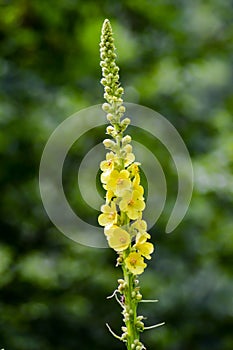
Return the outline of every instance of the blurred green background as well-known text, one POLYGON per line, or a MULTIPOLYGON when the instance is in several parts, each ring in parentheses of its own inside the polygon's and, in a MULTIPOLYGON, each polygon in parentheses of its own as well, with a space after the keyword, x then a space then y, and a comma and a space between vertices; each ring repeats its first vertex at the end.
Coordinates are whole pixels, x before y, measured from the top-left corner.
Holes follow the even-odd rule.
MULTIPOLYGON (((112 293, 121 274, 115 267, 115 253, 109 250, 89 248, 76 244, 61 234, 49 220, 43 208, 38 189, 38 174, 40 158, 48 137, 59 123, 80 109, 102 102, 103 89, 100 85, 99 40, 102 23, 105 18, 110 18, 115 36, 122 84, 125 88, 125 101, 141 104, 152 108, 168 118, 180 133, 188 148, 193 162, 195 178, 193 198, 185 219, 172 234, 166 235, 164 231, 176 196, 177 178, 172 162, 162 146, 156 143, 152 147, 166 174, 168 185, 168 198, 164 212, 151 232, 156 249, 148 268, 141 278, 142 291, 145 298, 159 298, 159 304, 140 307, 140 311, 148 317, 147 324, 166 321, 165 327, 143 333, 143 339, 149 349, 172 350, 233 350, 233 302, 232 266, 233 260, 233 174, 233 85, 233 6, 231 0, 184 1, 160 0, 91 1, 65 0, 0 0, 0 152, 1 162, 0 173, 1 199, 0 203, 1 233, 0 258, 0 348, 7 350, 29 350, 120 349, 125 347, 110 336, 105 326, 107 321, 118 334, 121 324, 120 309, 114 300, 106 301, 106 296, 112 293)), ((67 194, 75 209, 82 217, 95 221, 97 215, 79 203, 78 190, 74 184, 77 165, 92 146, 104 138, 104 129, 99 129, 71 150, 65 168, 64 182, 67 194)))

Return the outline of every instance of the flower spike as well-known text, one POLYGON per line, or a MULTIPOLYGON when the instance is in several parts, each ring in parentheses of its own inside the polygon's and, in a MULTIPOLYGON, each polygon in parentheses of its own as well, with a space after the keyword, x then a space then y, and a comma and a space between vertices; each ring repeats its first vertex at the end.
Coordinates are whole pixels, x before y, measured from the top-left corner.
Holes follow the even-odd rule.
POLYGON ((106 117, 110 125, 107 126, 106 133, 109 136, 102 142, 107 150, 106 157, 100 164, 102 185, 106 192, 106 202, 101 207, 101 213, 98 218, 99 224, 104 227, 104 233, 110 247, 116 251, 117 255, 117 266, 121 266, 123 274, 123 279, 118 280, 118 287, 109 298, 115 297, 117 302, 121 305, 124 324, 122 328, 123 333, 120 337, 113 332, 108 324, 106 325, 112 335, 119 340, 125 342, 128 350, 141 350, 146 348, 140 341, 140 333, 145 329, 155 328, 162 324, 148 327, 144 327, 143 316, 137 316, 137 307, 139 302, 157 302, 157 300, 143 300, 140 291, 139 283, 137 276, 143 273, 147 265, 144 260, 149 260, 154 250, 153 244, 147 241, 151 236, 146 232, 147 225, 143 218, 143 212, 145 208, 144 189, 140 182, 140 163, 136 162, 131 143, 131 137, 124 133, 130 123, 130 119, 124 117, 125 109, 122 98, 124 91, 120 84, 119 69, 116 63, 116 52, 111 25, 107 18, 103 24, 101 35, 100 50, 102 73, 101 83, 104 88, 104 99, 107 101, 103 103, 102 108, 106 113, 106 117))

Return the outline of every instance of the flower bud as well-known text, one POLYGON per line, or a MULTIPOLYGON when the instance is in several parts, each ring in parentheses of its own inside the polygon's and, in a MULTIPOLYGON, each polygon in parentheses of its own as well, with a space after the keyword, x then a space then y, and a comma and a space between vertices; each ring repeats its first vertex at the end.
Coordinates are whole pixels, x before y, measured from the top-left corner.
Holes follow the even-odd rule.
POLYGON ((112 122, 114 119, 114 118, 113 114, 109 113, 108 112, 107 116, 106 116, 108 121, 112 122))
POLYGON ((103 61, 101 61, 100 64, 101 67, 104 68, 102 67, 107 67, 107 64, 103 61))
POLYGON ((112 134, 114 131, 114 127, 110 126, 107 126, 106 131, 107 134, 112 135, 112 134))
POLYGON ((117 280, 119 284, 124 284, 125 283, 124 279, 119 279, 117 280))
POLYGON ((138 292, 136 296, 136 298, 139 302, 142 298, 142 295, 138 292))
POLYGON ((113 74, 111 73, 109 73, 106 78, 107 78, 108 83, 110 83, 113 77, 113 74))
POLYGON ((142 316, 137 316, 137 321, 140 321, 145 318, 142 316))
POLYGON ((128 333, 126 332, 124 332, 121 337, 122 339, 123 340, 127 338, 128 337, 128 333))
POLYGON ((125 113, 126 109, 125 107, 121 105, 118 109, 118 112, 121 113, 125 113))
POLYGON ((144 329, 144 323, 140 321, 137 321, 136 323, 136 327, 139 329, 144 329))
POLYGON ((103 51, 100 56, 102 60, 105 60, 106 59, 106 55, 103 51))
POLYGON ((124 147, 124 151, 127 153, 131 153, 132 151, 132 146, 129 144, 128 144, 124 147))
POLYGON ((110 71, 106 68, 102 68, 104 69, 102 71, 104 76, 106 76, 109 72, 110 71))
POLYGON ((103 111, 108 112, 109 111, 111 107, 110 104, 106 103, 105 102, 102 106, 103 111))
MULTIPOLYGON (((119 87, 116 92, 116 93, 120 95, 123 94, 124 90, 122 87, 119 87)), ((118 78, 119 80, 119 75, 118 78)))
POLYGON ((100 82, 101 82, 101 84, 105 86, 106 84, 107 86, 107 80, 104 78, 102 78, 100 82))
POLYGON ((121 256, 120 255, 117 259, 117 263, 116 266, 121 265, 123 261, 123 257, 121 256))
POLYGON ((109 139, 105 139, 103 142, 104 146, 109 149, 113 149, 115 146, 115 142, 109 139))
POLYGON ((131 295, 133 299, 134 297, 135 299, 136 294, 135 291, 132 291, 131 295))
POLYGON ((132 121, 128 118, 126 118, 122 120, 121 123, 123 125, 127 125, 127 127, 130 123, 132 121))
POLYGON ((112 97, 114 102, 115 102, 117 107, 120 107, 122 105, 123 101, 120 97, 115 94, 116 95, 112 97))
POLYGON ((131 140, 132 140, 130 135, 127 135, 123 137, 122 140, 122 144, 125 145, 131 142, 131 140))

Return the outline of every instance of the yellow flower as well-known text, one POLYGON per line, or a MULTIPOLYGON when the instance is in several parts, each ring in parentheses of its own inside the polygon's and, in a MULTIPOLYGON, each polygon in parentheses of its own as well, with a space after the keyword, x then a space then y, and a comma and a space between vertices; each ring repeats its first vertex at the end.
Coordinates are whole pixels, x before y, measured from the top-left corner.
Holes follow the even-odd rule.
POLYGON ((139 274, 143 273, 143 272, 147 265, 144 261, 143 257, 139 253, 135 252, 131 252, 125 260, 125 264, 128 270, 135 275, 139 275, 139 274))
POLYGON ((141 193, 135 190, 133 191, 125 191, 123 195, 123 197, 119 204, 120 210, 127 213, 128 217, 133 220, 134 220, 138 219, 141 215, 141 211, 144 210, 145 206, 145 203, 141 194, 141 193))
POLYGON ((106 185, 105 185, 109 179, 110 177, 111 171, 104 171, 101 175, 101 176, 100 178, 103 185, 103 187, 106 191, 106 185))
POLYGON ((114 196, 114 195, 113 191, 110 190, 106 192, 106 197, 105 195, 106 201, 108 204, 112 199, 114 196))
POLYGON ((117 170, 113 170, 108 177, 107 179, 106 177, 106 189, 109 190, 113 191, 117 196, 121 197, 123 193, 131 188, 131 182, 129 178, 130 173, 126 170, 121 170, 120 172, 117 170))
POLYGON ((126 167, 132 163, 135 159, 135 155, 132 153, 127 153, 125 157, 124 164, 125 168, 126 167))
POLYGON ((116 155, 112 152, 110 152, 106 154, 106 160, 102 161, 100 164, 100 169, 103 171, 110 171, 114 169, 114 162, 116 158, 116 155))
POLYGON ((131 174, 132 178, 133 177, 137 174, 138 174, 139 171, 139 167, 137 167, 141 164, 140 163, 136 162, 132 164, 128 167, 128 170, 131 174))
POLYGON ((136 221, 131 225, 131 228, 137 232, 143 233, 147 231, 147 224, 145 220, 140 220, 140 219, 136 221))
POLYGON ((138 233, 136 236, 136 244, 142 244, 146 242, 147 240, 147 239, 151 238, 150 234, 146 232, 142 232, 144 233, 138 233))
POLYGON ((105 233, 107 237, 109 246, 115 250, 118 251, 122 251, 128 248, 129 244, 130 244, 131 240, 129 233, 116 225, 114 225, 110 227, 106 227, 105 232, 105 233))
POLYGON ((142 256, 143 256, 147 259, 150 260, 151 258, 150 254, 152 254, 154 250, 154 248, 153 244, 148 242, 143 242, 145 243, 138 243, 134 246, 142 256))
POLYGON ((144 189, 143 186, 140 185, 140 175, 137 173, 136 173, 134 178, 133 181, 133 189, 134 189, 141 193, 142 197, 144 193, 144 189))
POLYGON ((98 221, 101 226, 105 226, 113 224, 117 222, 117 215, 116 206, 114 202, 111 202, 110 206, 106 204, 101 206, 101 208, 102 214, 99 215, 98 220, 98 221))

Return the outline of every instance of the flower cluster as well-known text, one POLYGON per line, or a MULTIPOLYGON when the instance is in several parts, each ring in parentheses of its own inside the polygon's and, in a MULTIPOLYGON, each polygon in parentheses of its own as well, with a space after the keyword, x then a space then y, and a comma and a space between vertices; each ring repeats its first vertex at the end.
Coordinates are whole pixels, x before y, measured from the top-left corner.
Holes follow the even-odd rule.
POLYGON ((104 140, 104 145, 109 151, 106 155, 106 160, 102 161, 100 165, 102 172, 101 177, 101 181, 106 192, 106 202, 101 208, 101 213, 98 219, 99 224, 104 227, 104 232, 107 238, 109 246, 119 253, 125 259, 119 259, 132 274, 137 275, 142 273, 147 265, 143 258, 150 259, 150 255, 154 249, 153 244, 146 241, 151 236, 146 232, 147 228, 146 222, 142 218, 142 213, 145 208, 144 190, 140 182, 140 174, 139 163, 135 162, 135 156, 132 149, 131 138, 129 135, 124 136, 123 134, 130 122, 129 118, 122 119, 126 110, 123 104, 122 95, 124 91, 119 82, 119 69, 115 62, 116 55, 115 50, 110 23, 106 20, 103 26, 100 48, 101 56, 101 64, 103 77, 101 82, 105 90, 104 96, 107 102, 103 104, 103 109, 107 114, 107 118, 110 123, 105 132, 113 138, 104 140))

